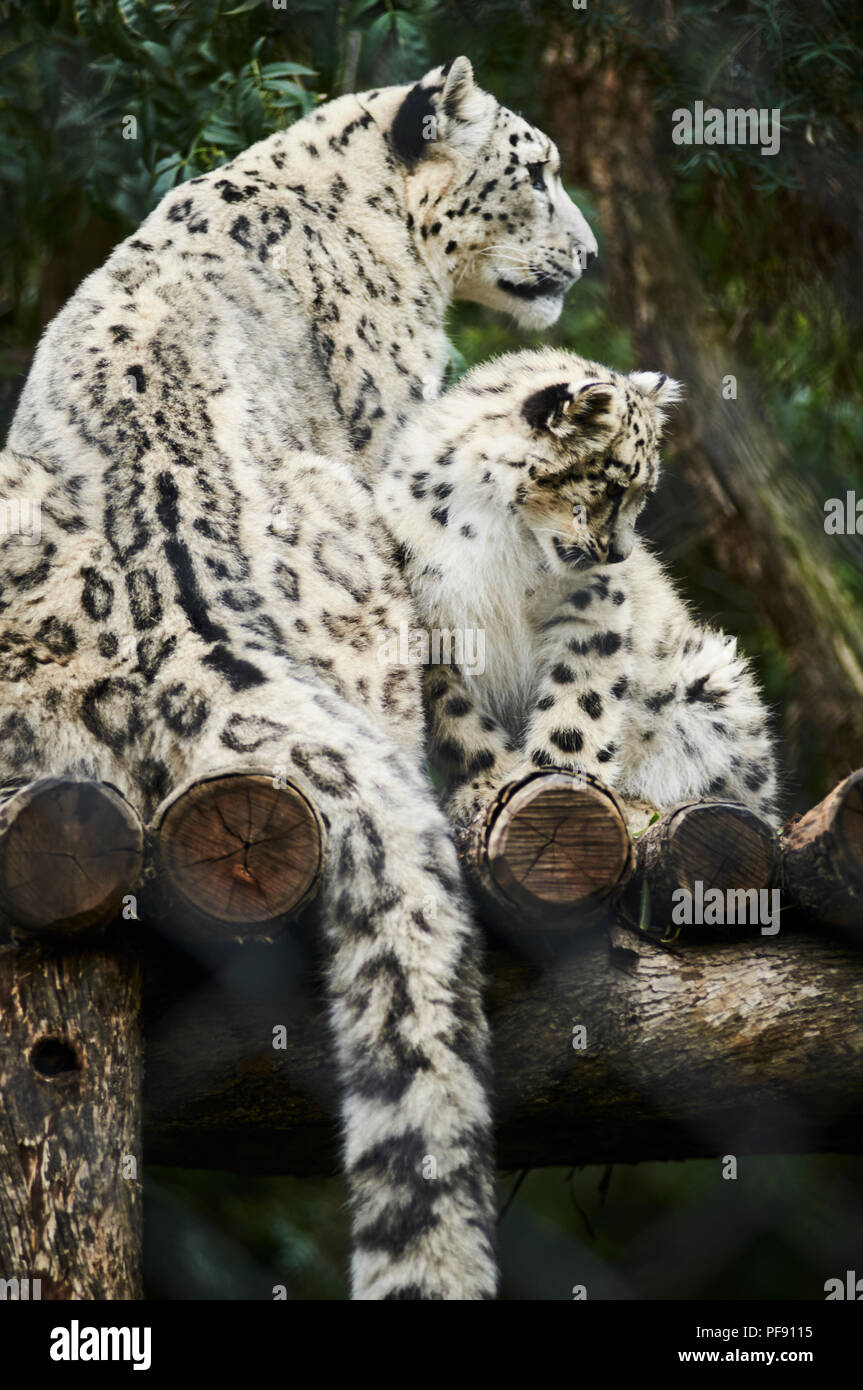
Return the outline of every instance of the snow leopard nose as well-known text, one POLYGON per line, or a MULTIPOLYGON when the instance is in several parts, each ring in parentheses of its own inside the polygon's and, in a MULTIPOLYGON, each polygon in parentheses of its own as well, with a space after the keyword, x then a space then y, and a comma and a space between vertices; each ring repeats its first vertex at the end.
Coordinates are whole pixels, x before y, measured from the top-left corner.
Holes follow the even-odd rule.
POLYGON ((634 542, 634 538, 628 538, 613 541, 609 547, 607 555, 607 563, 614 564, 620 563, 628 558, 632 552, 634 542))
POLYGON ((572 211, 573 215, 569 229, 571 241, 573 263, 576 271, 584 272, 596 258, 598 251, 598 246, 595 236, 586 220, 573 204, 572 211))
POLYGON ((607 557, 608 563, 619 563, 625 560, 631 555, 635 542, 635 531, 631 522, 619 524, 609 541, 607 557))
POLYGON ((573 245, 572 257, 575 274, 582 274, 587 271, 596 259, 598 254, 595 243, 591 245, 576 241, 573 245))

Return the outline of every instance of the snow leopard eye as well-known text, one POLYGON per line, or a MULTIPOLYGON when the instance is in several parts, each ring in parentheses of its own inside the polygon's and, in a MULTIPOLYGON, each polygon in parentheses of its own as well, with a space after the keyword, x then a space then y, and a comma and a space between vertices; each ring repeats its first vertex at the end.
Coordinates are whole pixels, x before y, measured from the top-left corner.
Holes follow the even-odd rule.
POLYGON ((527 164, 527 170, 530 180, 531 186, 538 191, 542 192, 546 192, 546 187, 544 175, 544 164, 540 163, 527 164))
POLYGON ((618 482, 611 481, 606 484, 606 494, 609 498, 614 499, 622 496, 626 491, 626 487, 618 482))

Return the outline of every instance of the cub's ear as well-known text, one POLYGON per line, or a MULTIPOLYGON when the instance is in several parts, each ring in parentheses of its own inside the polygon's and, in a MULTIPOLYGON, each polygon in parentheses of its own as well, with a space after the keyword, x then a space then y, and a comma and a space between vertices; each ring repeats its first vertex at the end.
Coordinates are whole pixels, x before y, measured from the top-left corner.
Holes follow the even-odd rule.
POLYGON ((461 55, 426 74, 407 94, 396 113, 390 132, 393 149, 402 162, 412 166, 425 157, 437 153, 448 144, 466 149, 479 148, 491 135, 495 102, 475 82, 471 62, 461 55))
POLYGON ((521 409, 522 415, 532 430, 539 432, 558 428, 563 419, 566 408, 571 405, 573 399, 570 384, 563 382, 538 389, 531 393, 523 402, 521 409))
POLYGON ((644 395, 650 398, 655 405, 662 407, 674 405, 682 398, 684 391, 682 384, 663 373, 642 371, 631 373, 629 377, 630 382, 644 395))
POLYGON ((536 390, 522 403, 522 414, 530 427, 537 432, 548 431, 559 434, 581 434, 594 439, 608 432, 614 423, 610 416, 615 390, 613 383, 593 382, 580 386, 574 383, 563 382, 536 390))

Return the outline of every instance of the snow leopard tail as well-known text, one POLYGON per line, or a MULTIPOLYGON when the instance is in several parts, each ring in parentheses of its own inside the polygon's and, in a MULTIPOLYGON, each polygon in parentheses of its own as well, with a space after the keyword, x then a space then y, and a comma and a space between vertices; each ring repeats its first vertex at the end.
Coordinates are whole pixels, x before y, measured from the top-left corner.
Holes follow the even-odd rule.
POLYGON ((427 783, 398 756, 363 786, 363 805, 341 815, 328 813, 328 872, 322 915, 329 946, 328 979, 331 1020, 340 1075, 344 1129, 344 1161, 353 1217, 352 1297, 363 1300, 469 1300, 494 1298, 497 1280, 493 1243, 495 1207, 487 1027, 482 1010, 478 936, 462 889, 454 847, 427 783))

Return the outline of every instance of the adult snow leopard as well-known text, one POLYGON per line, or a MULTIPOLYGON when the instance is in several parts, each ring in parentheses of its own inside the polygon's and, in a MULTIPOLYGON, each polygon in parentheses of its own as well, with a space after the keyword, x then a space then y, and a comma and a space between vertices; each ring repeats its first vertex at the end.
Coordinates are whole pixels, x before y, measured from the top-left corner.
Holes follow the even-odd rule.
POLYGON ((679 398, 679 384, 658 373, 638 372, 626 376, 563 350, 508 354, 475 369, 440 398, 422 407, 394 442, 376 491, 380 510, 400 547, 421 625, 428 630, 484 632, 484 661, 474 667, 428 666, 427 687, 434 752, 451 790, 450 810, 457 822, 469 822, 504 785, 545 767, 591 772, 625 796, 665 807, 689 797, 740 801, 771 820, 775 815, 776 776, 765 710, 752 676, 733 639, 694 621, 658 561, 633 530, 638 514, 657 485, 664 408, 679 398))
POLYGON ((506 310, 528 327, 550 324, 597 244, 560 182, 557 153, 548 138, 476 86, 468 60, 458 57, 413 85, 341 97, 212 173, 177 187, 81 287, 45 332, 24 388, 2 463, 2 495, 41 507, 41 537, 9 535, 0 572, 0 779, 8 788, 45 774, 72 774, 115 784, 144 816, 179 783, 221 767, 279 767, 318 807, 328 830, 321 919, 331 949, 327 983, 339 1070, 354 1240, 353 1291, 356 1298, 485 1298, 494 1296, 492 1159, 475 939, 447 829, 422 770, 422 711, 414 672, 381 670, 374 635, 410 611, 368 488, 390 434, 440 378, 445 359, 444 314, 456 296, 506 310))

